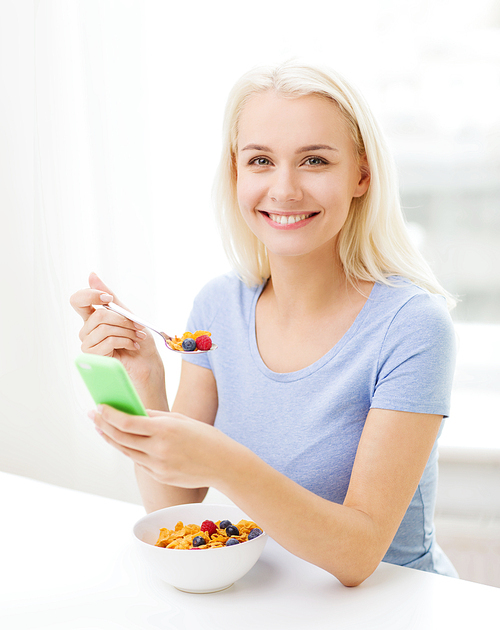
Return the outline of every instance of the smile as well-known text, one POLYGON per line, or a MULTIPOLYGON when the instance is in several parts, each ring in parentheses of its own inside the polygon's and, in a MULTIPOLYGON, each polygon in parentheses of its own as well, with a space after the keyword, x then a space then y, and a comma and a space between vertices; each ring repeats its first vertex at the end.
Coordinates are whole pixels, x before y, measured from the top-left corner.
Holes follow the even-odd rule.
POLYGON ((283 225, 296 223, 312 216, 312 214, 292 215, 286 215, 268 214, 269 218, 274 222, 283 225))
POLYGON ((312 217, 319 213, 297 214, 274 214, 263 211, 260 211, 268 224, 281 229, 285 229, 290 227, 297 228, 307 224, 312 217))

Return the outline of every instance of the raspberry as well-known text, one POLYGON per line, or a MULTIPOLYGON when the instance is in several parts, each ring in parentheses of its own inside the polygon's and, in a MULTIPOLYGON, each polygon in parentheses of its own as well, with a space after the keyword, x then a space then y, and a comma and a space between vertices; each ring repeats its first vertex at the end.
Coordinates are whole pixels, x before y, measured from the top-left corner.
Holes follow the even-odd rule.
POLYGON ((205 335, 201 335, 203 336, 199 336, 196 340, 196 345, 199 350, 203 350, 204 351, 209 350, 212 346, 212 342, 209 336, 205 335))
POLYGON ((202 523, 201 527, 201 531, 205 531, 211 536, 216 533, 217 529, 215 523, 209 520, 207 520, 202 523))

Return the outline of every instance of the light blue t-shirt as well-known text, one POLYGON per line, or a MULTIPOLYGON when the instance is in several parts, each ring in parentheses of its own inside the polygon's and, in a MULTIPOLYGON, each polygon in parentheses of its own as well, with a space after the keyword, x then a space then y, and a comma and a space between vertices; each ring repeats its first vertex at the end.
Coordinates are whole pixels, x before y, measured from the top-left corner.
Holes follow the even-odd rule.
MULTIPOLYGON (((397 287, 376 283, 367 301, 350 328, 328 353, 307 368, 288 373, 275 373, 261 359, 256 342, 255 319, 256 304, 265 284, 250 289, 232 273, 217 278, 206 285, 196 297, 187 330, 209 330, 219 350, 203 355, 183 355, 183 359, 212 370, 217 384, 219 406, 214 426, 249 448, 267 463, 297 483, 325 499, 341 504, 345 498, 360 437, 370 407, 448 416, 455 359, 455 336, 444 298, 432 295, 401 278, 392 278, 397 287)), ((438 455, 436 441, 419 485, 384 560, 399 565, 455 576, 455 570, 435 541, 433 517, 436 496, 438 455)))

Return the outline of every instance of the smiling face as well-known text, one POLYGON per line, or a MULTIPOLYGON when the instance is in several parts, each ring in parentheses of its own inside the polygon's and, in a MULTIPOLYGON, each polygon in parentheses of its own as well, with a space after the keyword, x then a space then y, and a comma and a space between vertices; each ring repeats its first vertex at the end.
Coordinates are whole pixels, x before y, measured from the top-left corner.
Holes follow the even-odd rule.
POLYGON ((334 252, 339 233, 347 217, 352 199, 363 195, 369 187, 369 177, 361 169, 354 142, 351 138, 347 124, 335 103, 315 94, 288 99, 272 91, 254 95, 245 106, 239 118, 237 157, 237 193, 240 210, 246 223, 259 240, 265 244, 270 256, 302 256, 320 248, 334 252))

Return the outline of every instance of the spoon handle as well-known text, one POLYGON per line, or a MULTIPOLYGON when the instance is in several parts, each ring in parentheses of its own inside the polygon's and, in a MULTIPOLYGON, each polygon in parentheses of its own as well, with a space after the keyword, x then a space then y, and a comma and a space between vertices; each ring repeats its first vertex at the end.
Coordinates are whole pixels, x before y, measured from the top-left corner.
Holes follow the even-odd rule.
POLYGON ((107 304, 106 303, 105 307, 125 317, 138 324, 146 327, 163 336, 161 332, 156 328, 152 325, 147 322, 143 319, 131 313, 125 309, 111 302, 107 304))

